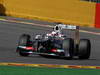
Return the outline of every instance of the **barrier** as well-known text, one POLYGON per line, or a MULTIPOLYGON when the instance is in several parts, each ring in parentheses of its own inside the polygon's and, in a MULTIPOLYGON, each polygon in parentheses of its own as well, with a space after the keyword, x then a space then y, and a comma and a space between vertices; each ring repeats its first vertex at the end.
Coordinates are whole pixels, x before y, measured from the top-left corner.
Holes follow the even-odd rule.
POLYGON ((95 22, 95 26, 96 28, 100 28, 100 3, 97 3, 96 6, 96 13, 95 22))
POLYGON ((60 22, 68 24, 71 24, 83 26, 87 26, 94 27, 95 19, 95 3, 89 3, 84 1, 74 0, 22 0, 24 1, 16 0, 4 0, 4 2, 3 3, 6 9, 6 12, 4 12, 8 15, 13 16, 26 18, 37 19, 48 21, 56 22, 60 22))

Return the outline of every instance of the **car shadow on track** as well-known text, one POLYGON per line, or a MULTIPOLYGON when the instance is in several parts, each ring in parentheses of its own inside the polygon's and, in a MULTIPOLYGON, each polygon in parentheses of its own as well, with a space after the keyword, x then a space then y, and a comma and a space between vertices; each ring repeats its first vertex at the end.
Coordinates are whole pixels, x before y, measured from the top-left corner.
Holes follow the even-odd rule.
POLYGON ((100 60, 100 59, 91 59, 93 58, 88 59, 84 59, 72 58, 73 59, 63 57, 53 56, 41 55, 34 55, 24 56, 16 55, 20 57, 33 58, 40 58, 51 59, 64 60, 82 60, 80 61, 86 60, 90 60, 88 61, 92 60, 96 61, 94 60, 100 60))
POLYGON ((98 60, 96 59, 90 59, 92 58, 88 59, 84 59, 72 58, 73 59, 63 57, 51 56, 41 56, 48 59, 52 59, 65 60, 98 60))

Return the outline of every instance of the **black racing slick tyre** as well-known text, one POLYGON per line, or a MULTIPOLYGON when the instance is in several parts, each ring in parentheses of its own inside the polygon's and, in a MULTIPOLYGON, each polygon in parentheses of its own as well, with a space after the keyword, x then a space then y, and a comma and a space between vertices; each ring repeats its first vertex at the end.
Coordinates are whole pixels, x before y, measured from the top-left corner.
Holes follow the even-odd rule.
POLYGON ((30 40, 30 35, 26 34, 24 34, 20 36, 18 44, 20 46, 29 46, 30 40))
POLYGON ((63 42, 62 46, 64 50, 65 56, 66 57, 68 58, 66 59, 72 59, 74 54, 73 55, 74 51, 74 40, 70 38, 66 38, 68 39, 63 40, 63 42))
MULTIPOLYGON (((26 34, 22 34, 24 35, 21 35, 19 39, 18 46, 30 46, 30 35, 26 34)), ((29 56, 29 53, 25 53, 23 49, 19 48, 17 48, 18 51, 20 56, 29 56)))
POLYGON ((79 59, 89 59, 91 50, 91 44, 90 40, 86 39, 81 39, 79 45, 79 53, 78 51, 79 54, 78 55, 79 59))

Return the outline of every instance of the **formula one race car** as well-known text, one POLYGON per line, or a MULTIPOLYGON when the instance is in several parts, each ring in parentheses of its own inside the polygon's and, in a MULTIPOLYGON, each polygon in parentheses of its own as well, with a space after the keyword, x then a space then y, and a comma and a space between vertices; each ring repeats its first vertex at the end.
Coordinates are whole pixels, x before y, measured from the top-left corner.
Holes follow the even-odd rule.
POLYGON ((22 34, 19 39, 18 46, 16 51, 18 52, 20 56, 29 56, 31 54, 35 54, 49 56, 55 56, 62 57, 66 58, 64 57, 71 59, 75 56, 76 56, 80 59, 88 59, 90 56, 91 49, 91 45, 90 40, 86 39, 80 39, 80 40, 76 38, 76 39, 69 38, 63 34, 62 34, 61 30, 64 29, 73 29, 77 31, 78 30, 80 30, 76 28, 79 26, 74 26, 61 24, 57 24, 59 25, 54 26, 54 30, 50 33, 42 35, 37 35, 36 34, 35 39, 31 40, 31 36, 28 34, 22 34))

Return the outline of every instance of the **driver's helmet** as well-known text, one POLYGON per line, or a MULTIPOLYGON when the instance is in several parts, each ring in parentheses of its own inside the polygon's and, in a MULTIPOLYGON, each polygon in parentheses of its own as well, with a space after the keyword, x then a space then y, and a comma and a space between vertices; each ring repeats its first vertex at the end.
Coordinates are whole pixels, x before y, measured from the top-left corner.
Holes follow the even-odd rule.
POLYGON ((62 28, 60 24, 56 25, 54 28, 54 32, 57 33, 61 33, 62 28))

